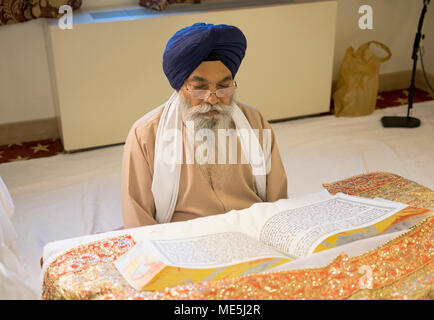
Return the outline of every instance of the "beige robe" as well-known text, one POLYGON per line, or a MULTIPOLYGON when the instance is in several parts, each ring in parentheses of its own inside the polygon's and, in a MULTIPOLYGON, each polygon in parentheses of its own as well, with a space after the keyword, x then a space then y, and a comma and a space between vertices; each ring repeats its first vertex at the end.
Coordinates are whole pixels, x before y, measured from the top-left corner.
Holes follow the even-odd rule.
MULTIPOLYGON (((241 147, 238 138, 237 155, 237 164, 218 164, 216 152, 216 163, 203 166, 196 164, 186 164, 185 149, 179 184, 179 192, 176 207, 171 221, 182 221, 212 215, 225 213, 234 209, 238 210, 248 208, 253 204, 262 200, 256 192, 255 181, 250 164, 241 164, 241 147)), ((155 217, 156 210, 151 189, 154 169, 154 158, 156 134, 163 107, 161 105, 134 123, 127 137, 123 152, 121 194, 124 228, 129 228, 153 224, 157 224, 155 217)), ((273 202, 287 197, 287 180, 273 131, 271 131, 271 169, 267 176, 267 202, 273 202)), ((269 124, 258 111, 253 108, 237 103, 253 129, 268 129, 272 130, 269 124)), ((184 140, 184 147, 186 144, 185 124, 183 128, 184 140)), ((262 136, 260 132, 259 139, 262 147, 262 136)))

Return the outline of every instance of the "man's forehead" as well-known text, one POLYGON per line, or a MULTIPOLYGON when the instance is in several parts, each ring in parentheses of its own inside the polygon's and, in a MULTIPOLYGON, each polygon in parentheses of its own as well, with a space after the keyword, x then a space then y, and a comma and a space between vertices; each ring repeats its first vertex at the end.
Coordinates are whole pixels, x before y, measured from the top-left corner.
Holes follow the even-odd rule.
POLYGON ((217 80, 213 80, 214 77, 203 77, 196 75, 192 75, 194 76, 190 76, 189 81, 196 82, 201 82, 208 83, 213 82, 220 83, 232 80, 232 76, 230 75, 224 77, 217 80))
POLYGON ((219 61, 207 61, 201 63, 191 74, 188 79, 189 81, 204 82, 217 82, 215 83, 232 80, 232 75, 230 71, 224 64, 219 61))

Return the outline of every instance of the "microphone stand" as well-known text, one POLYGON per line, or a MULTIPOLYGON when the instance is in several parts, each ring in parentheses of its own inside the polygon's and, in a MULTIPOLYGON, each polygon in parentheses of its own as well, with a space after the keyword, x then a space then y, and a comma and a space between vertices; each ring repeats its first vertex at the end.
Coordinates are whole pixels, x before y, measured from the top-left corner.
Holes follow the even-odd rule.
POLYGON ((385 116, 381 118, 381 120, 383 127, 399 127, 412 128, 419 127, 421 123, 419 119, 409 116, 413 105, 413 101, 415 85, 415 77, 417 65, 418 54, 420 46, 420 40, 424 38, 424 35, 421 34, 423 22, 425 15, 427 11, 427 6, 430 2, 430 0, 424 0, 423 3, 424 4, 420 18, 418 26, 418 30, 415 39, 414 43, 412 56, 413 62, 413 68, 412 73, 411 84, 409 90, 409 99, 407 117, 391 116, 385 116))

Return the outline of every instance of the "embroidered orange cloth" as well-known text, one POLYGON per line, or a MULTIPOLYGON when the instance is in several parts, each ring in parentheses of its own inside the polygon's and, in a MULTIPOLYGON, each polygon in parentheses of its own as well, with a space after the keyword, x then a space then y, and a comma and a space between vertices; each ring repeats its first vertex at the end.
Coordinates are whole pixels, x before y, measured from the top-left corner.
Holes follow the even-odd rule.
MULTIPOLYGON (((125 281, 114 266, 113 261, 134 244, 134 240, 128 235, 87 244, 70 250, 53 261, 45 271, 42 298, 47 299, 227 299, 410 299, 434 299, 434 266, 433 261, 434 217, 431 216, 402 235, 368 252, 351 258, 344 254, 339 255, 333 262, 323 268, 294 270, 244 276, 230 279, 205 282, 198 282, 154 292, 141 292, 134 289, 125 281)), ((432 208, 434 201, 434 192, 427 188, 404 178, 390 173, 381 172, 357 176, 333 183, 324 185, 331 193, 342 192, 359 196, 372 197, 376 196, 395 201, 432 208)))
POLYGON ((363 174, 329 184, 322 184, 332 195, 341 192, 350 195, 369 198, 380 197, 389 200, 405 203, 415 207, 426 208, 434 208, 434 192, 428 188, 412 181, 395 174, 384 172, 375 172, 373 173, 363 174))

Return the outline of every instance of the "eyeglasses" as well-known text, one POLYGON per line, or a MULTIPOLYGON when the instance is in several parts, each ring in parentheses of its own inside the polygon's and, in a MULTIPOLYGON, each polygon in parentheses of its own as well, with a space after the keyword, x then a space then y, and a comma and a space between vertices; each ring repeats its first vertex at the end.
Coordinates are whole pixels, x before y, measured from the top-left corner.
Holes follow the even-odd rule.
POLYGON ((214 93, 218 98, 222 98, 231 96, 235 91, 237 89, 237 85, 235 81, 233 81, 233 86, 223 88, 215 90, 216 91, 206 90, 193 90, 189 89, 186 85, 186 90, 187 90, 192 98, 197 99, 207 99, 210 95, 214 93))

